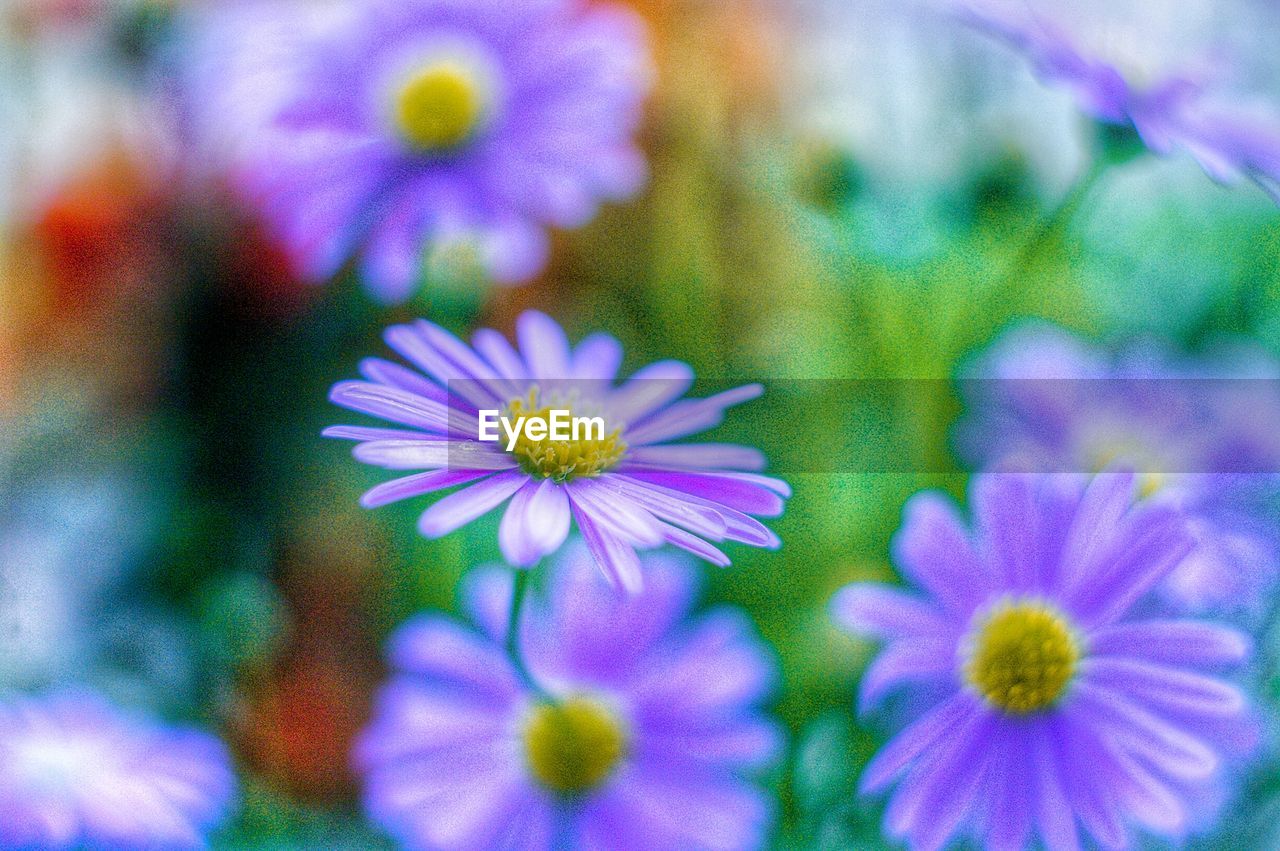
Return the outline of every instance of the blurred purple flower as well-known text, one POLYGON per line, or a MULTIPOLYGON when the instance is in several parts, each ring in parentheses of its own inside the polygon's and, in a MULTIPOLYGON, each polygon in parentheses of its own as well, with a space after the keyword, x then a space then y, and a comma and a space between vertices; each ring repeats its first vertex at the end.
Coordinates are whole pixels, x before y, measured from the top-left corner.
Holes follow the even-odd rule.
POLYGON ((770 763, 781 751, 781 730, 759 710, 775 679, 772 656, 740 611, 725 608, 687 621, 695 595, 696 573, 685 563, 663 555, 646 556, 646 589, 635 597, 618 597, 593 568, 586 552, 575 545, 548 571, 545 595, 531 597, 521 622, 520 644, 536 689, 521 678, 502 650, 513 586, 511 570, 483 569, 468 575, 462 600, 478 632, 440 615, 421 615, 403 626, 390 642, 390 661, 396 672, 377 700, 373 721, 357 745, 356 762, 366 778, 366 805, 371 817, 407 847, 432 849, 569 848, 626 851, 657 848, 744 849, 761 847, 774 814, 768 797, 744 776, 770 763))
POLYGON ((1081 35, 1080 16, 1095 15, 1099 30, 1107 30, 1109 10, 1081 10, 1071 6, 1015 0, 941 0, 942 5, 969 23, 996 36, 1026 55, 1041 78, 1069 87, 1084 110, 1099 121, 1133 128, 1149 150, 1164 156, 1180 148, 1191 154, 1212 179, 1227 184, 1246 177, 1254 180, 1280 202, 1280 113, 1273 104, 1240 97, 1229 93, 1223 81, 1235 59, 1230 50, 1180 57, 1180 61, 1156 63, 1116 53, 1117 42, 1131 54, 1142 49, 1137 40, 1161 38, 1147 29, 1099 40, 1102 44, 1081 35))
POLYGON ((968 408, 956 431, 960 457, 977 468, 1013 467, 1044 472, 1091 473, 1119 464, 1138 473, 1144 498, 1182 510, 1197 541, 1196 550, 1171 573, 1161 590, 1180 609, 1259 612, 1266 601, 1263 593, 1280 571, 1280 536, 1275 527, 1280 447, 1273 425, 1280 417, 1280 365, 1255 347, 1225 348, 1198 360, 1180 358, 1155 341, 1136 342, 1113 352, 1091 346, 1059 327, 1035 323, 1016 328, 979 357, 966 371, 960 387, 968 408))
POLYGON ((1136 501, 1133 474, 1105 473, 1082 485, 1079 476, 997 474, 975 477, 970 494, 974 524, 966 524, 949 498, 937 493, 921 493, 910 501, 892 549, 896 564, 919 593, 869 582, 847 586, 832 601, 832 615, 846 630, 882 639, 886 645, 861 678, 861 710, 872 710, 898 686, 910 685, 921 715, 875 756, 862 773, 860 789, 870 794, 899 781, 889 801, 884 828, 914 849, 941 849, 954 834, 970 834, 985 848, 1026 848, 1036 833, 1051 851, 1081 848, 1080 829, 1102 848, 1131 847, 1130 825, 1178 838, 1207 820, 1229 757, 1240 757, 1256 744, 1257 733, 1241 692, 1213 672, 1245 661, 1250 650, 1244 635, 1204 621, 1149 618, 1141 614, 1147 594, 1194 546, 1177 511, 1136 501))
POLYGON ((242 182, 310 277, 329 278, 353 253, 362 252, 361 272, 375 296, 390 303, 407 299, 422 275, 425 262, 515 285, 539 273, 549 252, 545 226, 578 227, 592 218, 600 201, 624 199, 638 190, 646 176, 643 158, 632 142, 652 74, 640 18, 619 6, 582 4, 572 0, 365 0, 340 14, 302 4, 277 6, 275 20, 261 8, 233 11, 234 26, 213 26, 203 40, 192 95, 195 128, 239 127, 258 137, 245 155, 242 182), (273 44, 270 68, 254 53, 237 62, 237 42, 259 45, 269 35, 273 44), (239 103, 229 102, 223 91, 239 92, 239 103), (282 23, 293 33, 277 40, 282 23))
POLYGON ((193 729, 166 727, 118 712, 94 693, 62 692, 43 698, 11 698, 0 702, 0 845, 7 847, 72 848, 193 848, 206 846, 209 832, 228 815, 236 783, 225 747, 216 738, 193 729))
POLYGON ((597 333, 571 348, 561 328, 545 314, 529 311, 517 320, 519 352, 498 333, 486 328, 474 334, 472 349, 442 328, 424 320, 387 329, 386 342, 426 375, 375 357, 361 362, 364 381, 339 382, 330 394, 336 405, 396 422, 400 429, 336 426, 325 430, 325 436, 358 440, 353 455, 362 462, 394 470, 427 470, 374 487, 361 500, 369 508, 462 485, 464 489, 440 499, 420 516, 419 532, 433 538, 448 534, 510 500, 497 534, 503 556, 512 566, 530 566, 562 545, 574 520, 597 562, 613 584, 634 592, 643 584, 636 549, 672 544, 723 567, 730 559, 708 541, 735 541, 772 549, 781 545, 777 536, 752 516, 779 516, 791 491, 785 482, 758 474, 766 461, 757 448, 716 443, 666 444, 720 424, 727 409, 761 394, 760 385, 743 386, 703 399, 683 399, 695 376, 686 364, 668 360, 649 365, 621 384, 614 384, 623 353, 616 338, 597 333), (603 435, 563 441, 522 438, 509 453, 505 433, 497 443, 479 441, 478 410, 498 410, 515 415, 545 414, 549 408, 603 419, 603 435))

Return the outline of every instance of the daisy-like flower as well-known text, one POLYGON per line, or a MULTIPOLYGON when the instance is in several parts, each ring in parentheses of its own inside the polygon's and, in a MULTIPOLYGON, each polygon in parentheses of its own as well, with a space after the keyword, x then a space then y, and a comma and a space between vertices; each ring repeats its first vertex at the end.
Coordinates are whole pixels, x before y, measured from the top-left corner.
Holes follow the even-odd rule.
POLYGON ((1280 571, 1280 539, 1271 520, 1279 490, 1280 448, 1271 425, 1280 415, 1280 366, 1256 348, 1223 346, 1199 359, 1181 357, 1155 341, 1136 341, 1113 350, 1092 346, 1056 326, 1037 323, 1017 327, 976 359, 960 384, 968 408, 956 431, 960 455, 976 468, 1013 467, 1042 472, 1092 473, 1117 464, 1137 472, 1143 496, 1185 513, 1198 545, 1161 586, 1167 597, 1188 610, 1260 610, 1264 591, 1280 571))
POLYGON ((1267 98, 1251 99, 1234 92, 1235 78, 1249 76, 1241 66, 1240 49, 1185 45, 1179 36, 1191 31, 1199 36, 1209 29, 1207 20, 1172 20, 1169 34, 1153 33, 1154 17, 1193 14, 1196 4, 1138 8, 1134 4, 1098 3, 1084 8, 1034 0, 940 0, 942 6, 1023 52, 1044 79, 1069 87, 1086 113, 1103 122, 1132 128, 1150 150, 1163 156, 1181 148, 1194 157, 1212 179, 1226 184, 1250 177, 1280 201, 1280 115, 1267 98))
POLYGON ((228 754, 219 740, 195 729, 169 727, 121 713, 92 692, 63 692, 40 698, 10 698, 0 701, 0 846, 24 848, 204 848, 210 833, 228 814, 236 785, 228 754))
POLYGON ((529 566, 562 546, 574 520, 593 556, 612 582, 632 592, 642 585, 637 550, 671 543, 719 566, 729 565, 729 558, 709 541, 734 541, 772 549, 780 545, 777 536, 752 516, 778 516, 791 492, 785 482, 758 474, 766 463, 762 453, 748 446, 708 443, 667 443, 719 425, 727 408, 757 397, 763 388, 751 384, 701 399, 682 399, 694 382, 690 367, 674 360, 650 364, 619 385, 615 380, 622 357, 621 344, 611 336, 596 333, 572 348, 559 325, 542 313, 526 312, 517 321, 518 350, 493 329, 478 330, 470 348, 445 330, 424 320, 387 329, 386 342, 426 375, 375 357, 360 364, 365 380, 340 382, 330 394, 337 405, 392 421, 398 429, 342 426, 327 428, 325 436, 358 440, 353 454, 359 461, 393 470, 425 470, 372 488, 361 500, 369 508, 462 485, 462 489, 435 502, 420 515, 419 532, 428 537, 442 537, 509 501, 497 534, 503 556, 512 566, 529 566), (537 439, 524 430, 513 445, 504 432, 498 442, 481 441, 479 411, 499 411, 512 422, 519 416, 547 418, 553 410, 602 420, 603 429, 576 431, 569 440, 537 439))
POLYGON ((745 776, 774 760, 781 747, 781 731, 759 708, 775 680, 772 657, 740 610, 722 609, 689 619, 697 573, 670 555, 646 555, 647 586, 637 597, 616 596, 580 547, 570 547, 546 574, 545 594, 529 596, 518 637, 530 678, 521 677, 502 650, 513 589, 512 571, 494 568, 471 572, 462 599, 476 630, 441 615, 422 615, 404 625, 391 640, 389 654, 395 674, 376 701, 374 717, 357 746, 356 761, 366 781, 365 805, 372 818, 407 847, 438 849, 585 849, 617 851, 670 848, 726 851, 761 847, 773 816, 769 798, 745 776))
POLYGON ((271 43, 272 69, 256 60, 226 63, 222 57, 244 54, 233 44, 204 44, 209 72, 196 73, 192 96, 196 127, 226 125, 222 90, 239 92, 246 102, 225 107, 250 114, 246 129, 262 126, 241 170, 247 189, 309 276, 326 279, 359 250, 362 275, 375 296, 392 303, 409 297, 426 269, 457 274, 476 273, 506 285, 526 281, 542 269, 549 249, 545 226, 578 227, 592 218, 600 201, 626 199, 644 183, 644 160, 631 141, 652 75, 640 18, 619 6, 564 0, 365 0, 334 14, 311 3, 284 3, 271 15, 236 13, 237 27, 213 27, 226 38, 254 43, 284 27, 292 32, 271 43), (220 68, 252 75, 244 79, 226 79, 220 68), (254 91, 259 81, 267 87, 260 102, 254 91))
POLYGON ((1167 837, 1180 837, 1198 825, 1218 789, 1223 762, 1248 748, 1253 732, 1242 693, 1219 677, 1219 670, 1245 661, 1250 647, 1240 633, 1208 622, 1161 618, 1148 609, 1148 593, 1187 555, 1193 544, 1177 511, 1136 501, 1136 481, 1130 473, 1104 473, 1081 485, 1081 477, 997 473, 975 477, 970 494, 974 523, 968 527, 947 497, 927 492, 912 498, 892 547, 895 561, 913 589, 860 582, 839 591, 832 604, 833 618, 852 633, 880 638, 886 645, 862 676, 860 699, 863 711, 874 709, 889 692, 905 685, 915 692, 917 717, 872 759, 861 776, 861 791, 872 794, 896 783, 885 817, 886 831, 916 849, 939 849, 955 836, 970 835, 986 848, 1030 848, 1036 835, 1049 851, 1082 848, 1081 832, 1105 849, 1132 847, 1134 825, 1167 837))

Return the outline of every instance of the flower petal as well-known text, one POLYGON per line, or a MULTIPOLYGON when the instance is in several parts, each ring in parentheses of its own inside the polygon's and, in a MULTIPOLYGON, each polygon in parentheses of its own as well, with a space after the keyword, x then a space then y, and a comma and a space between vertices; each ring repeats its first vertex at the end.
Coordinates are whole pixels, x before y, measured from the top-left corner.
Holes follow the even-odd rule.
POLYGON ((1187 712, 1200 715, 1229 717, 1237 715, 1245 708, 1244 696, 1236 687, 1216 679, 1169 666, 1135 660, 1107 657, 1087 659, 1087 682, 1117 693, 1134 697, 1154 706, 1178 712, 1187 712))
POLYGON ((444 435, 450 432, 449 411, 447 405, 440 401, 429 398, 395 387, 363 381, 344 381, 334 385, 330 393, 330 400, 339 406, 394 422, 417 427, 433 434, 444 435))
POLYGON ((861 775, 858 789, 865 794, 874 793, 887 785, 916 759, 953 732, 957 725, 971 721, 974 715, 983 711, 973 696, 964 691, 952 696, 901 731, 868 762, 861 775))
POLYGON ((623 358, 623 349, 618 340, 609 334, 595 333, 583 339, 572 352, 570 371, 575 378, 605 381, 611 381, 615 379, 623 358))
POLYGON ((414 440, 381 440, 362 443, 353 448, 353 456, 363 463, 395 470, 428 469, 479 470, 510 470, 516 466, 515 460, 509 455, 488 445, 466 440, 418 439, 414 440))
POLYGON ((736 388, 702 399, 690 399, 677 402, 638 423, 633 423, 623 436, 631 447, 658 443, 702 432, 723 423, 725 409, 757 398, 764 393, 763 385, 753 384, 736 388))
POLYGON ((529 310, 517 317, 516 328, 521 354, 528 365, 530 374, 542 379, 572 378, 570 366, 570 347, 566 336, 561 326, 543 312, 529 310))
POLYGON ((441 469, 411 475, 380 484, 367 491, 360 499, 361 506, 370 509, 384 506, 402 500, 445 489, 491 475, 493 471, 483 470, 457 470, 441 469))
POLYGON ((686 468, 710 470, 719 469, 749 471, 764 470, 767 458, 757 448, 730 444, 703 443, 699 444, 654 445, 637 447, 628 451, 627 460, 629 465, 642 465, 654 468, 686 468))
POLYGON ((1116 690, 1083 683, 1077 687, 1074 698, 1082 711, 1088 711, 1097 730, 1117 751, 1139 757, 1165 774, 1184 780, 1203 780, 1211 776, 1220 763, 1217 755, 1203 742, 1134 702, 1116 690))
POLYGON ((1251 642, 1244 634, 1229 628, 1192 620, 1149 620, 1129 623, 1112 624, 1096 631, 1090 637, 1090 652, 1093 656, 1127 658, 1183 666, 1203 666, 1232 665, 1245 661, 1251 653, 1251 642))
POLYGON ((903 524, 891 541, 892 559, 902 572, 936 599, 951 609, 963 613, 971 612, 981 598, 986 597, 991 585, 989 574, 975 551, 969 535, 950 498, 940 493, 922 492, 911 498, 904 509, 903 524))
POLYGON ((904 638, 945 637, 954 635, 958 630, 928 600, 908 594, 900 588, 878 583, 854 583, 839 590, 832 599, 829 609, 836 623, 854 634, 892 640, 904 638))
POLYGON ((733 474, 728 473, 720 474, 624 467, 620 471, 633 478, 702 498, 714 503, 721 504, 750 515, 776 517, 782 513, 785 504, 778 490, 786 488, 785 484, 775 479, 743 473, 733 474))
POLYGON ((387 654, 389 664, 397 670, 420 675, 430 681, 433 686, 445 685, 451 688, 465 689, 470 696, 495 701, 514 699, 520 686, 508 659, 498 646, 486 640, 480 635, 442 616, 434 615, 421 615, 407 621, 396 630, 389 640, 387 654))
POLYGON ((636 372, 610 395, 608 405, 611 416, 617 421, 626 424, 637 423, 645 417, 684 395, 692 386, 694 379, 693 369, 683 362, 668 360, 649 364, 636 372))
POLYGON ((571 499, 571 507, 580 532, 597 564, 611 583, 631 594, 639 593, 643 585, 639 561, 633 546, 613 531, 609 524, 601 521, 581 499, 571 499))
POLYGON ((937 639, 921 639, 913 638, 890 643, 876 657, 863 673, 859 686, 859 713, 865 714, 875 711, 883 698, 895 687, 905 682, 925 682, 954 677, 956 668, 954 642, 937 639))
POLYGON ((547 478, 540 481, 531 480, 524 484, 511 500, 499 529, 499 543, 505 559, 514 566, 525 567, 533 564, 562 545, 569 532, 571 517, 568 500, 564 487, 547 478))
POLYGON ((424 511, 418 522, 419 532, 429 538, 441 537, 491 511, 515 493, 529 479, 529 475, 517 469, 505 471, 443 498, 424 511))

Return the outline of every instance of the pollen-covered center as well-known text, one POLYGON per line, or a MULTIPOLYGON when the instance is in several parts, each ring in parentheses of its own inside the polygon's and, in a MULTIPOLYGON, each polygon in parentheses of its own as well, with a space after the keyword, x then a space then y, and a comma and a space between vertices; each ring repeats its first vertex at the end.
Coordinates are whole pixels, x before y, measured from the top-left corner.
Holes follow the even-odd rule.
POLYGON ((997 607, 972 635, 971 653, 964 670, 967 681, 993 705, 1009 713, 1022 715, 1038 712, 1051 706, 1062 696, 1076 670, 1079 659, 1079 649, 1068 623, 1061 615, 1043 605, 1032 602, 1010 602, 997 607))
POLYGON ((561 794, 580 794, 594 789, 609 777, 627 751, 627 738, 622 724, 610 710, 590 698, 575 696, 562 702, 541 704, 533 710, 524 728, 523 739, 526 759, 530 770, 537 781, 546 788, 561 794))
POLYGON ((430 152, 443 151, 460 145, 472 135, 479 125, 485 106, 482 85, 474 74, 457 62, 443 61, 425 67, 409 78, 396 95, 394 106, 394 118, 397 129, 406 141, 416 148, 430 152))
POLYGON ((513 424, 522 416, 528 421, 538 420, 549 425, 553 422, 553 412, 569 412, 560 418, 564 427, 559 435, 547 430, 544 436, 530 436, 527 429, 520 429, 512 452, 523 470, 530 475, 561 482, 597 476, 615 466, 625 455, 628 446, 621 438, 619 429, 606 431, 602 418, 573 416, 573 409, 567 404, 539 402, 538 390, 534 389, 526 397, 513 399, 509 404, 505 415, 513 424), (569 439, 555 439, 567 434, 569 439))

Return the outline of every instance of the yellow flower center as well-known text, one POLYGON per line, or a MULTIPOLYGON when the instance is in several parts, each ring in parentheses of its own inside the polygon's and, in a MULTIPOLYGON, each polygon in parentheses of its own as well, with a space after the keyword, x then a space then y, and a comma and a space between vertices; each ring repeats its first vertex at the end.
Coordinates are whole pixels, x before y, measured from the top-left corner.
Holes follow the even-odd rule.
POLYGON ((546 788, 561 794, 579 794, 596 788, 612 773, 627 751, 627 739, 621 723, 606 707, 586 697, 577 696, 558 703, 543 703, 533 710, 524 729, 523 738, 527 763, 536 780, 546 788))
MULTIPOLYGON (((538 439, 530 438, 526 430, 522 428, 511 451, 524 471, 530 475, 550 479, 561 483, 575 479, 595 477, 616 465, 625 455, 628 446, 621 438, 619 429, 601 434, 599 429, 582 427, 570 431, 570 440, 553 440, 548 429, 546 438, 538 439)), ((572 411, 567 404, 541 404, 536 387, 525 398, 516 398, 509 403, 505 416, 514 423, 520 416, 530 419, 539 418, 550 425, 552 411, 572 411)))
POLYGON ((1047 709, 1062 697, 1077 667, 1080 651, 1069 625, 1063 616, 1041 604, 1030 602, 1008 602, 997 607, 974 633, 970 655, 964 670, 967 681, 993 705, 1011 714, 1025 715, 1047 709))
POLYGON ((439 152, 458 146, 471 136, 480 122, 485 105, 481 87, 474 74, 455 62, 443 61, 428 66, 415 74, 401 88, 395 100, 394 115, 396 126, 405 140, 416 148, 429 152, 439 152))

